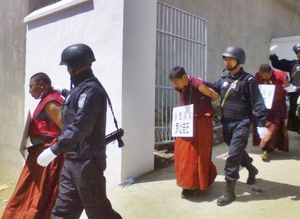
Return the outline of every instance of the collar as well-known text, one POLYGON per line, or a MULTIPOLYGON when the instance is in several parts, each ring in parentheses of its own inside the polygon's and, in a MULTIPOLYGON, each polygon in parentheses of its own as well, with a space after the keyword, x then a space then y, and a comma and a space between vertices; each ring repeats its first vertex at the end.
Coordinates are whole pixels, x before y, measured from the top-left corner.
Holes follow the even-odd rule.
POLYGON ((87 79, 94 77, 95 77, 93 73, 92 69, 88 69, 76 75, 72 76, 71 77, 72 83, 73 83, 75 87, 79 85, 81 83, 87 79))
POLYGON ((229 72, 227 76, 229 76, 227 77, 235 80, 239 78, 243 73, 244 75, 244 71, 242 67, 241 66, 240 72, 239 70, 236 74, 232 75, 231 75, 229 72))

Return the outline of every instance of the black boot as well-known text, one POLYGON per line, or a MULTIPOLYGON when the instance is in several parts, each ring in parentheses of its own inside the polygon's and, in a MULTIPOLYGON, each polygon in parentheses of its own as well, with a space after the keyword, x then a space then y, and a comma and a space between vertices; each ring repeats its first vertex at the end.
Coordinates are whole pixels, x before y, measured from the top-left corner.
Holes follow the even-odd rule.
POLYGON ((236 181, 231 181, 227 180, 226 183, 225 190, 224 190, 222 195, 217 201, 217 205, 219 206, 223 206, 232 203, 235 199, 236 197, 234 191, 236 183, 236 181))
POLYGON ((256 179, 255 178, 258 173, 259 172, 257 168, 251 164, 249 165, 245 168, 249 171, 248 180, 247 178, 247 183, 248 185, 252 185, 256 183, 256 179))

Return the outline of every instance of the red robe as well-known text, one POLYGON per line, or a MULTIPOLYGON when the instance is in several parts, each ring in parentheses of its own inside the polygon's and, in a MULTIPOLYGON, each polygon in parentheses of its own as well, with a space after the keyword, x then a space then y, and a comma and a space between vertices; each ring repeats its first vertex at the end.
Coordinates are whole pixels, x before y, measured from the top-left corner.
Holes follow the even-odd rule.
POLYGON ((63 100, 58 93, 50 93, 41 100, 35 111, 30 125, 29 136, 33 144, 34 145, 28 148, 28 156, 14 191, 6 207, 2 216, 2 219, 51 219, 51 212, 55 202, 58 192, 58 188, 60 171, 65 159, 63 154, 57 156, 48 166, 44 167, 38 165, 36 161, 39 154, 47 147, 51 145, 56 141, 56 137, 60 134, 60 129, 54 122, 47 117, 44 111, 46 104, 52 101, 55 101, 62 105, 63 100))
POLYGON ((272 108, 268 110, 266 121, 266 127, 268 128, 268 132, 264 139, 260 139, 256 128, 256 124, 254 121, 253 136, 253 146, 259 146, 272 149, 277 149, 285 152, 289 151, 289 142, 287 130, 285 122, 287 110, 286 99, 286 91, 282 88, 285 86, 286 76, 285 72, 278 71, 274 71, 272 78, 268 81, 263 81, 259 73, 256 73, 255 77, 259 84, 275 84, 275 91, 272 108))
POLYGON ((190 138, 177 137, 175 141, 175 149, 174 153, 175 157, 175 170, 177 185, 186 189, 193 189, 207 190, 214 181, 217 174, 216 168, 211 160, 213 141, 213 135, 212 116, 213 112, 211 102, 211 98, 206 96, 199 91, 198 88, 200 84, 204 83, 200 78, 190 77, 190 84, 181 90, 177 89, 180 94, 180 105, 194 104, 194 135, 190 138), (209 114, 208 116, 204 114, 209 114))

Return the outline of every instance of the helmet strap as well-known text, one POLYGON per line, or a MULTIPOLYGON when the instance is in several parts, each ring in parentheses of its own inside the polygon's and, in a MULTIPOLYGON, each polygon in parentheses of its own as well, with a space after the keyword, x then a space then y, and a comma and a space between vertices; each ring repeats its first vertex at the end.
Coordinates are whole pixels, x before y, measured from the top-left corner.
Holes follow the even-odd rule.
POLYGON ((235 66, 231 68, 227 68, 228 71, 231 71, 235 69, 240 65, 239 60, 235 66))
POLYGON ((69 67, 67 68, 69 68, 70 78, 70 89, 74 88, 73 87, 73 78, 76 74, 75 75, 76 70, 69 67))

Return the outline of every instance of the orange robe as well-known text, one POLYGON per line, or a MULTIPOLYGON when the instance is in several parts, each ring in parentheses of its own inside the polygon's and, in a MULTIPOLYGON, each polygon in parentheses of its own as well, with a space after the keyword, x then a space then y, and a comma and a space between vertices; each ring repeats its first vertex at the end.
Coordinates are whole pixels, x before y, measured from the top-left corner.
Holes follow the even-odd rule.
POLYGON ((201 79, 190 76, 189 79, 190 81, 188 86, 181 90, 180 89, 176 89, 180 94, 180 105, 194 104, 194 130, 193 137, 189 138, 181 137, 177 137, 175 141, 175 148, 174 152, 175 160, 175 170, 177 185, 185 189, 189 189, 194 190, 194 189, 207 190, 214 181, 217 174, 216 168, 211 160, 213 141, 213 134, 212 117, 213 111, 212 109, 211 98, 201 93, 198 89, 200 84, 205 83, 201 79))
POLYGON ((30 126, 30 134, 31 140, 34 145, 28 148, 28 156, 14 191, 6 207, 2 216, 2 219, 51 219, 51 212, 55 202, 58 192, 59 179, 60 171, 65 159, 63 154, 61 154, 54 159, 47 167, 43 167, 37 164, 36 160, 39 154, 47 147, 53 144, 56 140, 56 136, 60 134, 60 130, 53 121, 46 117, 44 110, 44 106, 51 101, 55 101, 62 105, 63 99, 56 93, 51 93, 41 100, 34 113, 30 126), (42 134, 39 137, 38 133, 42 134))
POLYGON ((213 139, 212 124, 211 117, 205 116, 201 117, 195 117, 194 124, 194 138, 176 138, 174 156, 175 154, 175 169, 177 184, 179 186, 186 189, 193 189, 205 190, 209 188, 214 181, 217 174, 216 168, 211 160, 212 152, 213 139))

